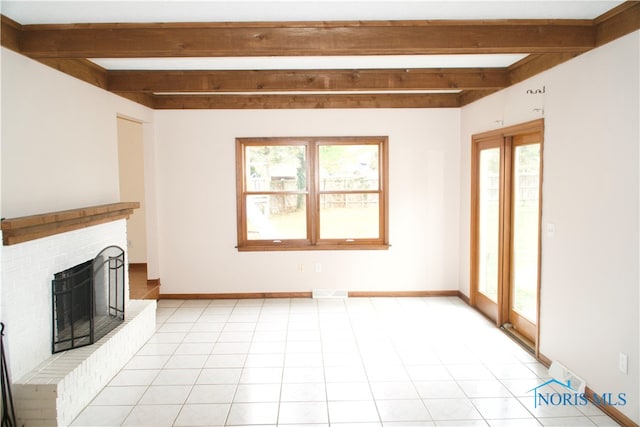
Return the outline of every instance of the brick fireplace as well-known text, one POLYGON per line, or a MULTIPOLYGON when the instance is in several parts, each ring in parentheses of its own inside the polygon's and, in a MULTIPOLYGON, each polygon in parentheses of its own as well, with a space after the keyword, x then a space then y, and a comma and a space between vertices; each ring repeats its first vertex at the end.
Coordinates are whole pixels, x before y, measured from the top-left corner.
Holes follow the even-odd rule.
POLYGON ((1 263, 1 317, 6 326, 5 345, 13 388, 18 425, 39 426, 68 425, 144 343, 152 334, 155 328, 155 301, 130 301, 128 274, 124 274, 125 321, 95 344, 72 350, 52 354, 52 280, 55 274, 92 259, 105 248, 113 246, 127 248, 126 216, 111 205, 28 217, 32 225, 27 229, 20 228, 22 218, 2 221, 3 241, 1 263))

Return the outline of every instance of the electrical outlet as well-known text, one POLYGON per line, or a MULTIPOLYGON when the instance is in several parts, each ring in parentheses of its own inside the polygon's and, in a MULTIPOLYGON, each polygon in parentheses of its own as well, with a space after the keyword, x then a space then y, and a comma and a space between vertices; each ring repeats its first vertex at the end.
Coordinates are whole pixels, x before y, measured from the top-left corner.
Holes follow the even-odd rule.
POLYGON ((551 223, 547 223, 546 228, 548 237, 554 237, 555 233, 555 224, 551 223))
POLYGON ((304 264, 298 264, 298 271, 301 273, 305 272, 304 271, 304 264))
POLYGON ((619 353, 619 369, 621 373, 627 374, 628 372, 628 355, 624 353, 619 353))
POLYGON ((322 264, 318 262, 315 265, 315 272, 317 273, 321 273, 322 271, 322 264))

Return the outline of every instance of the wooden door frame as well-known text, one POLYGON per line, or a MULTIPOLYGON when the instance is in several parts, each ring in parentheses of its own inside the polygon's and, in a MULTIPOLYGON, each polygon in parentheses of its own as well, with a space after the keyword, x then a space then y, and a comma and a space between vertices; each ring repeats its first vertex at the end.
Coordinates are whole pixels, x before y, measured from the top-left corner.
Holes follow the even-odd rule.
POLYGON ((538 220, 540 225, 538 232, 538 265, 536 313, 535 354, 539 355, 540 321, 541 256, 541 247, 542 221, 541 223, 544 132, 544 119, 538 119, 533 121, 472 135, 471 159, 470 224, 470 304, 477 308, 486 305, 482 298, 477 298, 478 288, 478 258, 479 228, 477 222, 479 210, 478 196, 479 182, 476 178, 478 173, 479 157, 481 144, 492 140, 500 140, 502 153, 500 161, 500 173, 504 178, 500 182, 499 194, 501 207, 500 211, 499 250, 497 310, 495 321, 496 326, 500 327, 509 319, 510 303, 511 296, 503 278, 511 278, 511 263, 510 259, 511 233, 512 225, 510 220, 505 222, 503 218, 510 218, 512 206, 511 196, 512 166, 512 153, 513 137, 520 135, 539 132, 541 136, 540 159, 539 211, 538 220))

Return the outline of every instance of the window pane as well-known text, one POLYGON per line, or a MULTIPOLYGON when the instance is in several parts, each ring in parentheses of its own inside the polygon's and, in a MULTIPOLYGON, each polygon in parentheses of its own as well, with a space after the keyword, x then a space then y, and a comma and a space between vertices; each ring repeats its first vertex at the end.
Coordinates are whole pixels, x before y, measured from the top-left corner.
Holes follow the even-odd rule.
POLYGON ((355 194, 325 194, 320 196, 320 239, 377 239, 379 235, 379 194, 355 194))
POLYGON ((513 212, 513 309, 531 321, 535 323, 537 304, 538 258, 539 191, 540 171, 540 144, 516 146, 514 155, 513 212))
POLYGON ((246 172, 245 183, 247 192, 262 191, 293 191, 306 189, 306 151, 304 146, 295 146, 276 145, 272 146, 247 146, 245 154, 246 162, 245 168, 246 172))
POLYGON ((478 290, 493 301, 497 303, 498 273, 499 225, 499 182, 500 148, 484 149, 480 152, 479 191, 479 229, 478 290))
POLYGON ((246 196, 247 240, 303 239, 307 239, 306 210, 306 195, 298 194, 285 194, 281 195, 262 195, 246 196))
POLYGON ((379 186, 378 180, 379 174, 379 145, 321 145, 319 149, 320 179, 320 191, 361 190, 378 190, 379 186))

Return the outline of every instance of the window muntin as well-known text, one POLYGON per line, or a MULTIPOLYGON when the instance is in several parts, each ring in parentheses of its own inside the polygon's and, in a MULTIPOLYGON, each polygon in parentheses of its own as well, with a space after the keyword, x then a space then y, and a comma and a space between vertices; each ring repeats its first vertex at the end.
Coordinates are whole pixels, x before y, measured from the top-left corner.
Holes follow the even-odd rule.
POLYGON ((387 226, 387 137, 349 137, 340 138, 237 138, 238 238, 238 250, 317 249, 383 249, 388 247, 387 226))

